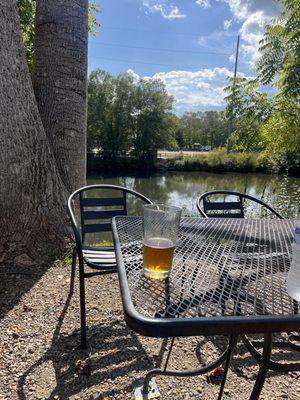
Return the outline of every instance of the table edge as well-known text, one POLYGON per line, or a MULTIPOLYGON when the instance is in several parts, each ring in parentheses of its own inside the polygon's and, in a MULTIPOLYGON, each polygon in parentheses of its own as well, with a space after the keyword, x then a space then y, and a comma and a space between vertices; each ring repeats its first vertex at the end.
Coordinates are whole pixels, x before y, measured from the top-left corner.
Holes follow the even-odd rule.
POLYGON ((300 330, 300 315, 278 316, 267 315, 249 316, 202 317, 194 318, 156 318, 146 317, 140 314, 135 308, 131 299, 126 273, 122 257, 119 237, 116 224, 117 216, 112 218, 112 230, 116 256, 118 274, 122 301, 126 324, 133 330, 142 335, 152 337, 167 337, 188 336, 211 335, 224 335, 254 333, 262 333, 283 332, 300 330))

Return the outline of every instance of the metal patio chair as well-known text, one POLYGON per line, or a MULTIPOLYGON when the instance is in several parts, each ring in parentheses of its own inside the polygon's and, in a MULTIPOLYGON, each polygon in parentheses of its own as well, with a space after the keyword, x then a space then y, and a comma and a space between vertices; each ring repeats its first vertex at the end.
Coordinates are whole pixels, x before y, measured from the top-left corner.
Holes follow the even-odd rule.
POLYGON ((152 204, 151 200, 136 191, 119 186, 103 184, 99 184, 82 187, 70 195, 68 202, 68 209, 75 238, 76 245, 76 249, 73 253, 71 283, 74 279, 77 255, 79 260, 79 278, 80 300, 81 338, 81 348, 87 348, 86 329, 85 281, 85 279, 93 276, 114 273, 117 271, 114 247, 91 244, 87 243, 87 234, 97 234, 105 232, 111 232, 111 218, 117 215, 127 215, 127 199, 128 195, 132 196, 143 203, 152 204), (110 193, 109 197, 106 192, 110 193))
POLYGON ((283 217, 279 213, 266 203, 252 196, 238 192, 233 191, 221 190, 216 190, 214 191, 206 192, 197 199, 196 205, 198 210, 202 217, 209 218, 245 218, 245 200, 249 200, 256 203, 260 205, 272 213, 278 218, 283 219, 283 217), (210 197, 216 196, 214 195, 224 195, 224 201, 210 201, 210 197), (230 200, 231 201, 226 200, 226 196, 233 196, 237 198, 234 201, 230 200))

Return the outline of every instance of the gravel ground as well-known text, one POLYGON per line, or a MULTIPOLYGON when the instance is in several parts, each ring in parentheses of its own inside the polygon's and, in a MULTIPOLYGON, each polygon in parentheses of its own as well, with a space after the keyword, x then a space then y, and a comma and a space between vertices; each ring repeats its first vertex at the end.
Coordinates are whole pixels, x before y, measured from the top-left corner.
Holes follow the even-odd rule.
MULTIPOLYGON (((67 399, 132 399, 132 382, 136 379, 144 376, 148 370, 160 364, 165 358, 164 349, 168 348, 169 342, 140 336, 127 329, 124 323, 117 279, 116 275, 90 278, 87 282, 88 335, 89 347, 86 351, 79 350, 79 326, 78 283, 76 279, 73 297, 68 296, 70 283, 70 268, 62 265, 55 265, 48 269, 32 268, 16 273, 8 268, 0 272, 0 396, 0 400, 67 399)), ((170 359, 170 368, 193 368, 213 360, 225 346, 226 340, 220 337, 202 338, 204 337, 176 339, 174 349, 170 359)), ((161 395, 161 399, 168 400, 202 399, 207 400, 216 399, 219 387, 219 382, 209 383, 205 376, 191 378, 156 378, 161 395)), ((223 399, 248 399, 252 387, 257 373, 257 365, 241 343, 237 348, 229 372, 223 399)), ((270 371, 260 398, 265 400, 280 399, 300 400, 300 371, 282 375, 270 371)), ((299 359, 300 353, 286 353, 276 350, 275 359, 299 359)))

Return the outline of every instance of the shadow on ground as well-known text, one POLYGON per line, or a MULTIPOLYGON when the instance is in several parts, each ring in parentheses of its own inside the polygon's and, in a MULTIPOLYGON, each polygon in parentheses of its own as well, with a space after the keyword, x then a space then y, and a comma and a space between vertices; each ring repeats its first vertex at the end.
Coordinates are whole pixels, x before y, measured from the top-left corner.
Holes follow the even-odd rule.
MULTIPOLYGON (((231 368, 239 377, 243 377, 247 379, 256 380, 258 369, 258 363, 249 352, 243 343, 241 336, 235 348, 231 362, 231 368), (253 366, 257 366, 257 369, 253 370, 253 366)), ((287 334, 283 333, 284 334, 275 334, 273 338, 273 347, 271 360, 282 365, 289 364, 298 364, 297 370, 299 370, 300 352, 291 348, 287 340, 287 334)), ((209 339, 220 354, 224 350, 227 339, 221 336, 212 336, 210 337, 202 337, 196 348, 196 355, 199 362, 204 362, 202 349, 209 339)), ((260 341, 261 345, 257 347, 258 352, 262 355, 263 335, 249 335, 247 339, 258 341, 260 341)), ((269 370, 267 376, 269 377, 282 375, 284 373, 282 372, 274 370, 269 370)))
MULTIPOLYGON (((18 382, 18 396, 20 400, 29 400, 31 395, 26 395, 26 379, 38 368, 43 367, 50 361, 55 372, 55 383, 50 394, 45 397, 49 400, 54 398, 65 399, 80 393, 86 389, 94 386, 98 387, 106 381, 111 382, 121 376, 128 376, 127 384, 117 389, 109 388, 109 396, 125 391, 130 391, 133 379, 144 375, 146 371, 154 367, 154 361, 148 355, 135 334, 127 329, 123 322, 109 320, 101 324, 93 326, 87 329, 88 349, 82 350, 78 345, 81 330, 76 330, 67 335, 60 332, 72 297, 70 292, 63 309, 62 316, 57 325, 53 335, 51 344, 47 351, 32 365, 23 373, 18 382)), ((155 366, 160 365, 164 353, 162 349, 167 344, 164 340, 160 354, 155 357, 155 366)))
POLYGON ((24 295, 26 293, 39 281, 49 268, 49 266, 34 266, 30 267, 0 267, 0 320, 4 318, 7 313, 18 304, 24 295))

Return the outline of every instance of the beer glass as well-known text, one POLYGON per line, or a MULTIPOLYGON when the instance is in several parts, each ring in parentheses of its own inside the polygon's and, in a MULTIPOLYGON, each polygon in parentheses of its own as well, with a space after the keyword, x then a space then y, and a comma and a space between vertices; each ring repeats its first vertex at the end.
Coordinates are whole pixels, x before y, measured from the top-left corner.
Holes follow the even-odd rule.
POLYGON ((155 204, 153 205, 143 205, 143 250, 144 272, 147 277, 155 279, 163 279, 169 276, 172 265, 175 246, 177 239, 182 208, 160 204, 155 204))

